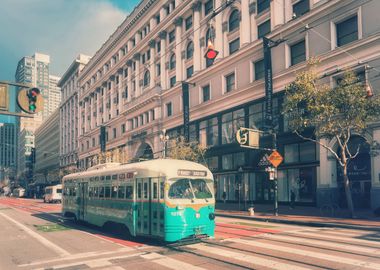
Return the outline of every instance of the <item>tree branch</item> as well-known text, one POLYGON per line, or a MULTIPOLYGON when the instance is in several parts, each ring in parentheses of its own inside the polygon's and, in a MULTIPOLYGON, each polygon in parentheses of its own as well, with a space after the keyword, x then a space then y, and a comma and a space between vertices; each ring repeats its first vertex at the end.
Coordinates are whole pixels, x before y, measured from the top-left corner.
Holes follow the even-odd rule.
POLYGON ((310 138, 306 137, 302 135, 297 131, 294 131, 299 137, 305 140, 307 140, 318 144, 327 150, 334 155, 336 159, 342 167, 344 165, 341 161, 337 153, 331 148, 317 140, 310 138))

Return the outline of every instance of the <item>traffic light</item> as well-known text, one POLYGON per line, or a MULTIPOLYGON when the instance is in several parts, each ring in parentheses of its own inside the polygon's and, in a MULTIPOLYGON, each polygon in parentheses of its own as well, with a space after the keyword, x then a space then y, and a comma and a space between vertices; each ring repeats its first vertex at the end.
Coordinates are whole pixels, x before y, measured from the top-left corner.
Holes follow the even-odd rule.
POLYGON ((217 56, 219 52, 216 50, 215 50, 211 40, 210 41, 209 39, 208 44, 207 50, 204 56, 207 60, 213 62, 217 56))
POLYGON ((23 111, 27 113, 34 114, 41 111, 43 108, 43 102, 44 102, 40 89, 36 88, 31 88, 29 89, 24 89, 20 91, 19 90, 18 99, 18 104, 23 111))
POLYGON ((37 106, 36 101, 37 103, 37 98, 40 94, 40 90, 37 88, 32 88, 27 91, 27 95, 29 104, 29 111, 35 113, 37 106))

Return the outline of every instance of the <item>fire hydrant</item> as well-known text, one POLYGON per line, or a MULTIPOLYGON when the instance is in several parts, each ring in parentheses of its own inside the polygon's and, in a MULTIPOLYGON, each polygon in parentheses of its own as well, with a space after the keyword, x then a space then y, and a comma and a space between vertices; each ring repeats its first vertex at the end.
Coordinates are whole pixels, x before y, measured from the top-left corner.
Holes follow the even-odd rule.
POLYGON ((254 216, 254 207, 252 206, 248 208, 249 217, 250 216, 254 216))

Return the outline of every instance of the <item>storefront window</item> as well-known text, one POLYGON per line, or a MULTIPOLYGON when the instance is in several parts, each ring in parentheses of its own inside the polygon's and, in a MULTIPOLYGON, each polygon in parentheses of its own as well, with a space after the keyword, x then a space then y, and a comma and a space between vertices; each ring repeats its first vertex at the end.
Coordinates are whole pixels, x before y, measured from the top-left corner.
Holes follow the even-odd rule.
POLYGON ((233 158, 232 154, 227 154, 229 155, 223 155, 222 158, 222 169, 225 170, 229 170, 233 169, 233 163, 232 156, 233 158))
POLYGON ((218 168, 218 157, 216 157, 218 156, 210 157, 206 159, 208 168, 212 171, 216 171, 218 168))
POLYGON ((285 158, 285 163, 307 162, 318 160, 316 154, 316 144, 312 142, 302 142, 304 143, 290 144, 284 146, 285 158))
POLYGON ((291 163, 298 162, 299 157, 298 150, 298 144, 288 144, 290 145, 285 145, 284 149, 285 155, 285 163, 291 163))
POLYGON ((282 194, 282 200, 286 201, 286 196, 285 191, 287 187, 288 189, 287 195, 288 195, 287 201, 290 201, 290 195, 292 191, 295 193, 295 202, 314 202, 314 200, 316 189, 316 167, 307 167, 305 168, 296 169, 292 169, 286 170, 281 172, 280 176, 282 176, 283 181, 288 183, 283 185, 283 191, 279 192, 282 194))
POLYGON ((314 161, 316 160, 316 144, 313 142, 306 142, 300 144, 300 160, 301 162, 314 161))
POLYGON ((199 140, 201 145, 204 146, 214 146, 218 144, 218 121, 216 117, 200 122, 199 127, 199 140))
POLYGON ((239 109, 239 110, 222 115, 222 144, 228 144, 234 142, 235 138, 236 131, 241 127, 244 127, 244 109, 239 109))

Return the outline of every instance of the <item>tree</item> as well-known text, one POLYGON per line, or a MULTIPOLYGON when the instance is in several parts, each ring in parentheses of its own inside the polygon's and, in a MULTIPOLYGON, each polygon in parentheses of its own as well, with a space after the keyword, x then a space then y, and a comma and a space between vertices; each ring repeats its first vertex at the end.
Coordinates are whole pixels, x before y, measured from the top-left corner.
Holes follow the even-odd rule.
MULTIPOLYGON (((289 124, 289 126, 297 135, 303 139, 314 142, 327 149, 337 161, 342 170, 347 204, 352 217, 355 217, 347 168, 349 162, 359 154, 360 148, 364 146, 360 144, 353 149, 350 147, 349 142, 353 135, 357 135, 361 136, 365 139, 364 133, 368 130, 368 125, 374 121, 380 119, 380 101, 379 96, 375 96, 369 95, 365 84, 350 70, 346 71, 343 78, 338 81, 338 85, 334 88, 319 83, 319 78, 315 68, 317 60, 309 63, 309 69, 298 74, 295 81, 286 87, 286 95, 283 113, 289 124), (328 141, 335 140, 339 147, 336 150, 329 146, 328 141), (305 130, 312 130, 312 136, 306 135, 305 130), (326 141, 320 139, 327 139, 327 143, 326 141)), ((366 142, 371 145, 373 150, 377 144, 376 142, 366 142)))
POLYGON ((169 150, 167 156, 171 158, 176 159, 192 161, 203 164, 206 164, 205 157, 206 151, 207 153, 207 148, 201 145, 196 142, 186 142, 185 138, 181 136, 179 138, 170 140, 168 143, 169 147, 168 146, 169 150))

